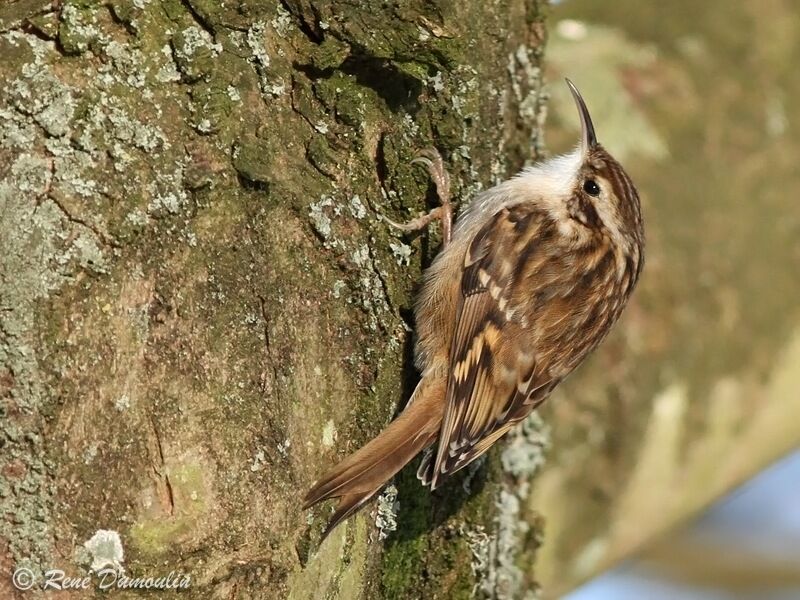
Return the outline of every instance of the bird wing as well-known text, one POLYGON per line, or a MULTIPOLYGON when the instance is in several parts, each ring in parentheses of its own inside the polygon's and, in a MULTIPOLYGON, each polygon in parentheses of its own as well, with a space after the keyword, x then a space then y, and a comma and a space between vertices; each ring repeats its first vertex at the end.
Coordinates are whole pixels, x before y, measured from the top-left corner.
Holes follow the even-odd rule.
POLYGON ((533 340, 515 289, 522 279, 530 275, 531 269, 541 265, 542 252, 538 250, 544 225, 541 213, 529 205, 502 208, 474 237, 464 257, 459 304, 451 350, 444 415, 433 470, 423 478, 435 489, 438 477, 461 469, 482 454, 514 425, 526 417, 537 403, 545 398, 555 384, 535 365, 533 340))

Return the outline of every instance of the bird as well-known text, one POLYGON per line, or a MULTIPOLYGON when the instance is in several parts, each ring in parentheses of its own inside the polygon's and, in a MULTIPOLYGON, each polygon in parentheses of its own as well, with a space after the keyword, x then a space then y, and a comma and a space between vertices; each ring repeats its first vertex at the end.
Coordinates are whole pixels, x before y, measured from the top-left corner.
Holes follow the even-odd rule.
POLYGON ((449 177, 437 150, 427 148, 413 161, 427 166, 441 204, 428 214, 402 225, 389 221, 407 232, 423 228, 436 218, 442 220, 443 246, 426 271, 415 305, 415 363, 421 377, 404 410, 379 435, 324 474, 304 496, 303 510, 327 499, 339 499, 321 539, 367 503, 400 470, 416 456, 424 452, 417 476, 423 484, 435 491, 447 477, 473 462, 528 416, 597 347, 620 316, 638 280, 644 264, 644 229, 638 190, 620 163, 598 142, 588 108, 576 86, 566 78, 581 120, 580 141, 571 152, 541 161, 476 196, 467 204, 453 226, 449 177))

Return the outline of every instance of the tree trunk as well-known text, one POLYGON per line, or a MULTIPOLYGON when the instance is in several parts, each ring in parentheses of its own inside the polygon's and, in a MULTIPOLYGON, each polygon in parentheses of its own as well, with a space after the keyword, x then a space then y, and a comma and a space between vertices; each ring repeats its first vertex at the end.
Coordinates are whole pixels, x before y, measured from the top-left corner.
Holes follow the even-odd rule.
MULTIPOLYGON (((44 571, 55 568, 77 577, 115 557, 131 577, 189 574, 188 598, 517 598, 533 587, 530 564, 538 535, 518 518, 529 475, 539 466, 546 437, 532 420, 485 468, 473 469, 432 496, 405 473, 397 480, 399 511, 389 493, 318 546, 329 506, 303 514, 298 500, 319 474, 381 430, 407 398, 416 378, 411 359, 413 294, 439 243, 435 234, 406 238, 393 231, 382 218, 403 221, 428 208, 434 197, 425 171, 409 162, 419 148, 434 146, 445 155, 459 199, 508 176, 537 153, 542 109, 539 67, 544 36, 540 0, 366 3, 350 1, 214 2, 207 0, 20 0, 0 5, 0 295, 0 394, 3 418, 0 439, 0 595, 12 598, 11 572, 29 567, 40 585, 44 571), (118 533, 125 556, 114 555, 114 534, 92 538, 99 529, 118 533)), ((85 593, 100 595, 97 577, 85 593)))

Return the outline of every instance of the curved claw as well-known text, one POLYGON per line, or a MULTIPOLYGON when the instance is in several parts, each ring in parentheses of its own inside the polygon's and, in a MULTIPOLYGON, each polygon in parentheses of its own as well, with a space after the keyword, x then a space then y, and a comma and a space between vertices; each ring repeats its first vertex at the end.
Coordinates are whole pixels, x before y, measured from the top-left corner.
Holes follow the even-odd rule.
POLYGON ((394 221, 385 215, 381 215, 380 218, 394 228, 405 232, 410 230, 409 227, 409 223, 398 223, 394 221))
POLYGON ((451 235, 452 223, 452 208, 450 200, 450 180, 441 155, 435 148, 430 147, 419 150, 410 163, 424 165, 434 183, 441 205, 428 213, 403 224, 399 224, 384 216, 383 218, 393 227, 405 232, 417 231, 424 228, 436 219, 441 219, 444 244, 448 243, 451 235))
POLYGON ((432 147, 428 147, 418 150, 417 154, 422 157, 425 157, 433 161, 442 161, 442 157, 436 148, 432 147))
POLYGON ((404 223, 398 223, 385 216, 382 217, 389 225, 404 232, 412 232, 421 230, 434 220, 441 217, 442 207, 438 207, 428 213, 404 223))
POLYGON ((415 157, 410 162, 410 164, 422 164, 426 166, 433 176, 433 171, 442 172, 444 171, 443 160, 439 152, 434 147, 428 147, 422 149, 417 152, 415 157))
POLYGON ((450 199, 450 181, 449 176, 440 153, 435 148, 429 147, 417 151, 417 156, 409 162, 412 164, 423 164, 427 169, 429 174, 435 185, 442 205, 449 205, 450 199))
POLYGON ((410 164, 421 164, 425 165, 428 169, 432 169, 433 165, 432 161, 428 158, 419 156, 410 161, 410 164))

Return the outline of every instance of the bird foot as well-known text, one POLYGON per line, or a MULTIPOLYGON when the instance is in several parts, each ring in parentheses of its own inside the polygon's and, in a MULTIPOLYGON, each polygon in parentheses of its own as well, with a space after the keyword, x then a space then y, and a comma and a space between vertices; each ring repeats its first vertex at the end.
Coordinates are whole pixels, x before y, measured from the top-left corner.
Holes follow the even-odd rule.
POLYGON ((442 158, 439 152, 433 148, 427 148, 420 151, 416 157, 412 160, 410 164, 421 164, 425 166, 435 186, 440 206, 419 217, 405 223, 400 224, 384 217, 390 225, 405 232, 410 232, 422 230, 435 220, 441 220, 442 224, 443 244, 447 244, 450 240, 452 228, 453 212, 450 194, 450 179, 442 158))

